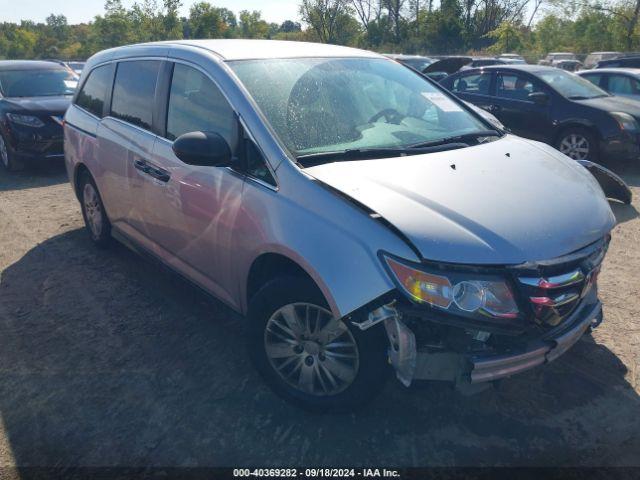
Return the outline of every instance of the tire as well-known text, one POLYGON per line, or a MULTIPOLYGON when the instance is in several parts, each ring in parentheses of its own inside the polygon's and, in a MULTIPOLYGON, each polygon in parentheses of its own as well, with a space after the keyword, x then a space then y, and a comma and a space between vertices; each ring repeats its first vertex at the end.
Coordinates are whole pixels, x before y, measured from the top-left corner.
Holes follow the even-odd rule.
POLYGON ((107 216, 97 187, 94 180, 88 172, 82 172, 79 184, 79 195, 85 226, 93 242, 100 247, 106 247, 112 242, 111 231, 111 225, 107 216))
POLYGON ((23 166, 16 158, 15 153, 11 149, 10 145, 5 139, 4 135, 0 132, 0 163, 4 169, 10 172, 21 170, 23 166))
POLYGON ((589 130, 579 127, 572 127, 564 130, 560 133, 556 142, 555 147, 570 158, 574 160, 589 160, 593 162, 598 162, 599 156, 597 139, 589 130))
POLYGON ((349 411, 370 401, 383 387, 391 369, 387 360, 388 341, 383 327, 379 325, 363 332, 352 325, 341 320, 336 323, 321 292, 309 279, 295 276, 278 277, 266 284, 252 297, 249 307, 248 347, 253 363, 265 380, 278 395, 300 407, 312 411, 349 411), (292 315, 297 315, 301 322, 308 321, 309 330, 305 332, 296 322, 291 322, 292 315), (293 328, 286 331, 290 325, 297 325, 295 333, 293 328))

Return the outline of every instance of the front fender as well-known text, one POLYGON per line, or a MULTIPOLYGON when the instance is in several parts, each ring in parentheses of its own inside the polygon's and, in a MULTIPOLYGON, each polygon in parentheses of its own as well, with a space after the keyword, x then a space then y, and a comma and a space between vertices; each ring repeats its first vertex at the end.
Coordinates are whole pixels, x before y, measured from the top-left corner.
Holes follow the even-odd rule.
POLYGON ((348 201, 322 187, 305 176, 281 172, 279 178, 288 177, 282 184, 284 188, 277 192, 272 192, 248 182, 243 193, 243 202, 246 213, 251 212, 242 222, 244 231, 238 236, 240 251, 244 253, 238 263, 240 303, 245 311, 247 307, 246 282, 253 261, 264 253, 275 253, 290 259, 303 269, 315 282, 323 293, 334 315, 340 319, 394 289, 394 285, 380 261, 377 254, 379 250, 389 251, 403 258, 418 260, 410 247, 384 224, 371 218, 367 213, 348 201))

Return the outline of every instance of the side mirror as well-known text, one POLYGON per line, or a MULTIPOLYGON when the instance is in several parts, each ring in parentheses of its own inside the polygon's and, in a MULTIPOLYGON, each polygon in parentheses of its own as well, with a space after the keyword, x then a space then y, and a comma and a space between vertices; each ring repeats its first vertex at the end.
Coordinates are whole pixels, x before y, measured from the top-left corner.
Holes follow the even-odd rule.
POLYGON ((548 94, 544 92, 533 92, 529 94, 527 98, 531 101, 538 105, 547 105, 549 102, 550 98, 548 94))
POLYGON ((179 136, 173 143, 172 148, 177 158, 187 164, 199 166, 226 166, 230 164, 232 156, 230 147, 225 139, 219 134, 215 132, 210 132, 194 131, 179 136))

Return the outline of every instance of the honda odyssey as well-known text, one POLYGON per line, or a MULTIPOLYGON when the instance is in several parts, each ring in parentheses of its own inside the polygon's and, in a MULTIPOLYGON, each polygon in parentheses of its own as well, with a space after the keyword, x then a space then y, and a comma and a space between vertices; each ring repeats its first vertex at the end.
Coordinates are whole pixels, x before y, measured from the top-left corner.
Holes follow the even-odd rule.
POLYGON ((92 240, 101 247, 114 238, 161 261, 248 318, 250 353, 258 370, 277 393, 305 407, 315 409, 349 409, 370 399, 391 372, 406 386, 417 380, 446 380, 467 391, 556 359, 603 318, 596 283, 615 220, 601 187, 587 169, 547 145, 507 134, 429 79, 379 54, 339 46, 259 40, 194 40, 128 46, 100 52, 88 61, 64 125, 66 166, 92 240))

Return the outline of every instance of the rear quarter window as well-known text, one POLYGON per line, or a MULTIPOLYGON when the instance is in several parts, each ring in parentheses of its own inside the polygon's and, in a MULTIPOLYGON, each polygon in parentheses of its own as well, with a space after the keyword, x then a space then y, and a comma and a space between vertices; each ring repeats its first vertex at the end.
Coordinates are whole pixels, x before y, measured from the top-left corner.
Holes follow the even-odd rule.
POLYGON ((94 69, 89 75, 82 88, 79 92, 76 99, 75 104, 87 111, 99 117, 103 117, 105 99, 108 90, 111 86, 112 76, 112 65, 104 65, 94 69))
POLYGON ((156 84, 161 61, 152 60, 143 60, 139 61, 132 61, 120 62, 117 67, 111 107, 111 116, 148 130, 151 128, 156 84))

